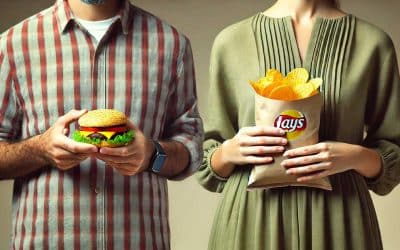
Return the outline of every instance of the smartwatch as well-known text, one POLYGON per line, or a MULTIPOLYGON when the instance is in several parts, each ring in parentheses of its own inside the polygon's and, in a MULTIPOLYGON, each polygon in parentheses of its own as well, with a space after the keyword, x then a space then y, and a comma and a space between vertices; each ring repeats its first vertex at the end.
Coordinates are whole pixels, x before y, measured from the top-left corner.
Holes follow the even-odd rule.
POLYGON ((151 171, 155 173, 160 173, 163 167, 167 156, 165 152, 159 142, 155 140, 152 140, 152 142, 155 148, 155 151, 151 159, 150 163, 151 171))

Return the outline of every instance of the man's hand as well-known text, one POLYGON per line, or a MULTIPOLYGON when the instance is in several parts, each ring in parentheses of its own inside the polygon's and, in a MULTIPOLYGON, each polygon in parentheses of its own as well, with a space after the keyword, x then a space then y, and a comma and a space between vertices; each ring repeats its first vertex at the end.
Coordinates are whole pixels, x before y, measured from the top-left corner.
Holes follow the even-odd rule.
POLYGON ((146 170, 155 149, 153 143, 148 139, 144 135, 139 129, 135 127, 131 121, 128 121, 127 126, 129 128, 135 132, 135 138, 133 142, 127 146, 115 148, 110 148, 104 147, 100 149, 99 153, 95 154, 97 158, 103 161, 108 165, 116 169, 120 173, 124 175, 131 176, 137 174, 146 170))
POLYGON ((67 136, 70 124, 78 120, 80 116, 87 112, 86 110, 76 111, 78 110, 73 110, 60 117, 51 128, 49 128, 46 132, 39 136, 39 143, 40 151, 48 162, 62 170, 67 170, 74 167, 94 153, 98 151, 98 148, 94 145, 76 142, 69 138, 67 136))

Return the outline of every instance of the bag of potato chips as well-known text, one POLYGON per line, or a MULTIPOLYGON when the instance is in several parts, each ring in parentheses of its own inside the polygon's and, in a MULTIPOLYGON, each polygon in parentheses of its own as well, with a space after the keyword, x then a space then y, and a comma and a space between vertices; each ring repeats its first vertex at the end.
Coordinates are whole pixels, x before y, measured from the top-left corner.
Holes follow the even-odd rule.
MULTIPOLYGON (((287 149, 291 149, 304 146, 318 143, 318 139, 320 118, 320 113, 322 105, 322 99, 318 89, 322 82, 322 78, 317 78, 309 80, 308 72, 303 68, 299 68, 292 71, 285 77, 278 70, 268 70, 266 76, 254 82, 250 82, 256 92, 255 99, 255 113, 256 125, 274 126, 285 130, 288 141, 287 149)), ((305 186, 319 188, 327 190, 332 190, 330 183, 328 178, 306 182, 297 182, 296 176, 286 174, 286 169, 280 165, 283 159, 282 154, 275 154, 273 163, 255 166, 251 172, 248 184, 248 189, 261 188, 267 188, 289 186, 305 186)))

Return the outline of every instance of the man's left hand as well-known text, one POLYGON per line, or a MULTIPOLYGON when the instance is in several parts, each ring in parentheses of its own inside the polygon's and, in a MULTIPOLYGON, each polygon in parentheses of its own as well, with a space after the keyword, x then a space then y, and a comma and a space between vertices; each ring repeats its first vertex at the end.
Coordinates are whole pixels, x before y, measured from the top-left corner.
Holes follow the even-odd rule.
POLYGON ((100 149, 99 153, 95 153, 95 157, 105 162, 109 166, 114 168, 120 173, 124 175, 131 176, 139 173, 145 171, 148 167, 151 157, 154 151, 154 146, 150 140, 129 120, 126 126, 135 132, 135 137, 132 143, 123 147, 112 148, 104 147, 100 149))

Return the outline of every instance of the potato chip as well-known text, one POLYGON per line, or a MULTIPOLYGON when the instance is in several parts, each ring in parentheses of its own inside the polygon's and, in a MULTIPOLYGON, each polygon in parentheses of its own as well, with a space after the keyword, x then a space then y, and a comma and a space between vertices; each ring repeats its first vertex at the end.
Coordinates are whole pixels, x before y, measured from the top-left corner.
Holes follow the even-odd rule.
POLYGON ((316 90, 320 88, 319 87, 322 85, 323 81, 322 78, 313 78, 315 79, 311 79, 307 82, 310 83, 314 86, 315 91, 316 90))
POLYGON ((250 83, 257 94, 268 98, 289 101, 303 99, 317 94, 319 89, 323 82, 322 78, 315 78, 308 81, 309 75, 306 69, 302 68, 297 68, 293 70, 285 77, 278 70, 274 69, 270 69, 266 71, 266 76, 261 78, 256 81, 250 81, 250 83))
POLYGON ((302 68, 297 68, 288 73, 287 75, 284 79, 285 83, 290 84, 295 84, 304 83, 308 81, 309 75, 306 69, 302 68))
POLYGON ((290 85, 284 84, 285 85, 280 85, 274 88, 271 92, 269 96, 269 98, 273 99, 289 101, 294 100, 298 99, 297 98, 296 94, 291 87, 290 85))
POLYGON ((282 73, 275 69, 269 69, 268 71, 267 69, 266 76, 267 79, 270 83, 283 82, 284 76, 283 77, 282 73))
POLYGON ((293 85, 293 90, 296 94, 299 99, 307 98, 308 97, 312 96, 312 94, 315 90, 314 85, 309 83, 305 83, 301 84, 293 85))

